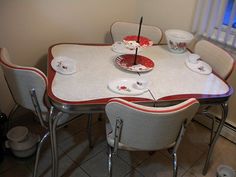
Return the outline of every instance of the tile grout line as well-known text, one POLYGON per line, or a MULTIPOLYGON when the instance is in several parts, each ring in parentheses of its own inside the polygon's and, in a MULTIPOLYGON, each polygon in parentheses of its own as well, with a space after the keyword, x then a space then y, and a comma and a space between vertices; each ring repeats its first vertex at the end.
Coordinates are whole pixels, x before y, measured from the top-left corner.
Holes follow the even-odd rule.
MULTIPOLYGON (((183 173, 182 177, 188 172, 192 173, 191 172, 191 168, 195 166, 200 160, 207 152, 203 152, 200 156, 188 169, 183 173)), ((196 176, 195 173, 194 176, 196 176)))

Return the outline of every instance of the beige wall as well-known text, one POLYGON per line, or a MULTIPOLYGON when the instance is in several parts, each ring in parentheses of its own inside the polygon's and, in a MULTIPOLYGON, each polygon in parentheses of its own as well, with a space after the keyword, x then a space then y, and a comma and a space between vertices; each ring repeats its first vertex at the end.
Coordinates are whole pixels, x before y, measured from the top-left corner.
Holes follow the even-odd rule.
MULTIPOLYGON (((48 47, 54 43, 63 42, 74 42, 97 43, 111 42, 109 31, 110 24, 119 20, 138 22, 140 17, 144 16, 144 24, 149 24, 158 26, 164 30, 172 28, 176 28, 190 31, 194 14, 196 0, 42 0, 38 1, 26 0, 17 1, 9 0, 0 0, 0 20, 1 24, 0 33, 0 47, 7 47, 9 50, 13 59, 17 64, 26 65, 36 65, 40 68, 45 69, 46 56, 48 47)), ((0 109, 7 113, 12 102, 1 72, 0 79, 0 109)), ((230 109, 228 120, 236 124, 236 110, 230 109)), ((230 78, 230 82, 236 89, 236 75, 234 71, 234 77, 230 78)), ((236 103, 236 95, 230 101, 230 108, 235 107, 236 103)))
POLYGON ((144 0, 138 0, 138 15, 143 16, 144 16, 145 22, 145 23, 150 24, 154 24, 160 27, 164 30, 168 29, 173 28, 181 29, 190 31, 191 30, 192 20, 193 19, 196 0, 144 0))
MULTIPOLYGON (((137 12, 139 16, 144 16, 144 20, 146 24, 150 24, 158 26, 163 30, 163 32, 168 29, 180 29, 184 30, 191 31, 192 20, 193 20, 195 8, 196 0, 144 0, 138 0, 138 5, 137 12)), ((163 44, 165 41, 165 35, 162 41, 163 44)))
MULTIPOLYGON (((98 43, 111 42, 110 36, 108 34, 111 24, 115 21, 122 20, 131 21, 135 18, 136 0, 56 0, 41 0, 37 1, 31 0, 22 0, 18 1, 8 0, 0 0, 0 47, 7 47, 14 62, 21 65, 39 65, 40 68, 45 68, 47 50, 50 45, 60 42, 77 42, 98 43)), ((1 71, 0 80, 0 109, 5 112, 9 112, 12 102, 10 95, 3 78, 2 72, 1 71)))

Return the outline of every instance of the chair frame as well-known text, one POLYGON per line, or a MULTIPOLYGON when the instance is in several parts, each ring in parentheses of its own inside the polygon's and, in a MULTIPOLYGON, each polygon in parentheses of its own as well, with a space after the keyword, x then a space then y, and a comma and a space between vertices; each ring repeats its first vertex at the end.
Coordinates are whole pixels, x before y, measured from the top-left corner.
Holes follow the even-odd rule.
MULTIPOLYGON (((109 177, 112 177, 112 164, 113 160, 112 160, 114 155, 117 155, 118 147, 119 142, 122 129, 123 124, 123 120, 121 119, 116 119, 114 144, 113 147, 108 144, 108 165, 109 177)), ((171 148, 169 152, 172 156, 173 173, 173 177, 177 177, 178 170, 177 155, 177 151, 180 143, 184 134, 186 127, 186 121, 182 123, 181 128, 177 137, 175 145, 171 148)))
MULTIPOLYGON (((29 94, 31 98, 32 104, 34 108, 36 115, 39 119, 41 126, 47 130, 42 136, 39 141, 36 153, 36 157, 34 166, 33 177, 37 177, 38 166, 41 149, 44 143, 47 139, 50 134, 51 149, 52 153, 52 177, 57 177, 58 175, 58 160, 57 151, 56 130, 59 129, 70 123, 85 114, 80 114, 73 117, 69 120, 59 125, 57 125, 58 121, 62 115, 63 113, 58 110, 51 105, 50 109, 47 114, 46 119, 48 122, 43 119, 42 112, 37 96, 35 87, 29 90, 29 94)), ((31 70, 38 73, 41 77, 42 76, 47 86, 47 80, 46 76, 31 68, 29 69, 26 67, 22 67, 17 65, 13 66, 7 63, 3 60, 2 60, 0 56, 0 64, 13 69, 26 70, 31 70)), ((11 94, 15 103, 15 105, 11 110, 8 117, 11 119, 15 113, 21 106, 16 101, 14 97, 11 89, 5 74, 4 72, 4 77, 11 94)), ((93 116, 89 115, 87 129, 89 142, 89 146, 91 149, 92 145, 91 131, 92 127, 92 117, 93 116)), ((2 52, 2 48, 0 48, 0 53, 2 52)), ((46 104, 45 107, 47 107, 46 104)))
MULTIPOLYGON (((130 151, 143 150, 150 151, 162 149, 168 149, 168 151, 172 157, 173 173, 173 177, 177 177, 178 169, 177 155, 177 151, 187 126, 199 107, 199 102, 195 99, 189 99, 184 102, 165 108, 151 107, 140 105, 123 100, 119 98, 116 98, 109 101, 112 104, 106 106, 106 111, 109 121, 107 124, 106 129, 108 149, 108 167, 109 177, 112 177, 112 170, 113 156, 117 154, 118 149, 124 149, 130 151), (167 138, 160 138, 160 142, 159 140, 153 137, 149 137, 152 139, 147 139, 147 142, 145 137, 150 135, 154 131, 160 133, 157 127, 162 121, 165 125, 169 125, 174 122, 176 123, 169 135, 171 135, 167 138), (131 120, 136 121, 140 120, 142 123, 147 121, 147 125, 151 125, 150 129, 145 127, 140 133, 136 126, 142 125, 139 123, 134 125, 131 120), (137 130, 144 140, 137 138, 137 130), (156 121, 154 126, 152 121, 156 121), (125 112, 118 113, 123 110, 125 112), (134 140, 133 142, 132 136, 134 136, 134 140), (163 141, 166 139, 168 141, 163 141)), ((161 127, 160 131, 162 132, 169 133, 161 127)))
MULTIPOLYGON (((220 119, 216 116, 208 112, 208 110, 213 106, 207 106, 207 107, 203 109, 203 111, 198 113, 198 114, 203 115, 211 119, 212 120, 211 125, 211 132, 209 146, 210 147, 208 153, 207 157, 202 173, 204 175, 206 174, 208 169, 211 155, 213 151, 213 148, 220 134, 219 133, 223 126, 223 124, 221 123, 219 125, 217 128, 217 130, 215 132, 216 120, 217 118, 220 119)), ((206 43, 211 46, 214 46, 221 51, 224 52, 228 59, 231 58, 232 58, 232 65, 228 70, 225 75, 226 76, 221 76, 220 74, 216 73, 215 74, 223 80, 225 80, 226 81, 230 76, 234 69, 235 65, 235 61, 234 61, 232 56, 226 51, 213 43, 207 40, 202 39, 198 41, 197 41, 194 48, 194 52, 196 49, 196 45, 199 45, 199 42, 206 43)), ((224 103, 219 105, 221 110, 221 122, 225 122, 228 112, 228 103, 224 103)), ((204 57, 203 60, 204 62, 204 57)))
MULTIPOLYGON (((132 22, 120 21, 116 21, 112 23, 110 27, 110 32, 113 43, 115 42, 114 37, 112 33, 113 33, 112 30, 113 25, 115 25, 117 23, 125 23, 135 25, 139 26, 138 25, 140 24, 132 22)), ((160 38, 158 42, 154 42, 153 40, 153 45, 158 45, 161 41, 163 38, 163 32, 159 27, 145 24, 143 25, 149 27, 154 27, 159 29, 160 30, 160 34, 161 34, 160 38)), ((151 38, 150 40, 152 40, 151 38)), ((137 29, 138 31, 138 28, 137 29)))

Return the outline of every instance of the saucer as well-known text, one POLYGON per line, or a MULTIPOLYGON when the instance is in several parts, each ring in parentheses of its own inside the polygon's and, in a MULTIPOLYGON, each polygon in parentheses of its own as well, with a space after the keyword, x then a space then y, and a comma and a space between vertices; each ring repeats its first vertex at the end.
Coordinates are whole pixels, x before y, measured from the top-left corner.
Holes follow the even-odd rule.
POLYGON ((77 62, 73 59, 65 56, 57 56, 59 57, 55 57, 51 62, 51 65, 53 69, 57 72, 61 74, 70 75, 68 74, 73 74, 77 72, 76 63, 77 62))
POLYGON ((137 85, 137 79, 133 78, 124 78, 122 79, 118 79, 113 81, 108 84, 108 88, 115 93, 117 93, 123 95, 140 95, 148 91, 148 89, 147 87, 142 89, 138 88, 137 85))
POLYGON ((201 60, 199 60, 195 63, 189 62, 189 61, 187 58, 185 61, 186 66, 191 70, 200 74, 207 75, 211 73, 212 73, 212 69, 210 65, 205 62, 201 60))

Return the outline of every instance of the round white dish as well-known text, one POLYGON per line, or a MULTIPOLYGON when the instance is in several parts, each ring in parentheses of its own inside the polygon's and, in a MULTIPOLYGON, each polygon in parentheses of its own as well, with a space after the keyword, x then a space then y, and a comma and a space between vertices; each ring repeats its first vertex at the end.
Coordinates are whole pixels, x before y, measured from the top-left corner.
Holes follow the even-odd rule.
POLYGON ((51 65, 53 69, 57 72, 61 74, 70 75, 68 74, 73 74, 77 72, 76 61, 74 59, 64 56, 57 56, 59 57, 55 57, 51 62, 51 65))
POLYGON ((195 63, 188 62, 190 61, 187 59, 185 61, 186 66, 191 70, 200 74, 208 75, 208 74, 212 73, 212 69, 210 65, 203 61, 199 60, 195 63))
POLYGON ((7 132, 7 138, 12 141, 17 142, 24 141, 22 140, 26 139, 27 136, 29 131, 27 127, 21 126, 17 126, 12 128, 7 132))
POLYGON ((137 86, 137 80, 139 79, 133 78, 125 78, 121 79, 118 79, 113 81, 108 84, 108 88, 115 93, 117 93, 123 95, 140 95, 148 91, 148 87, 147 86, 142 89, 141 88, 137 86))
MULTIPOLYGON (((119 42, 115 42, 112 46, 112 50, 117 53, 124 54, 135 54, 135 49, 131 49, 126 46, 124 42, 118 41, 119 42)), ((138 48, 138 53, 142 52, 143 50, 143 48, 141 47, 138 48)))
POLYGON ((217 169, 217 177, 235 177, 236 176, 236 172, 235 172, 233 168, 232 170, 232 167, 225 165, 219 165, 217 169))

